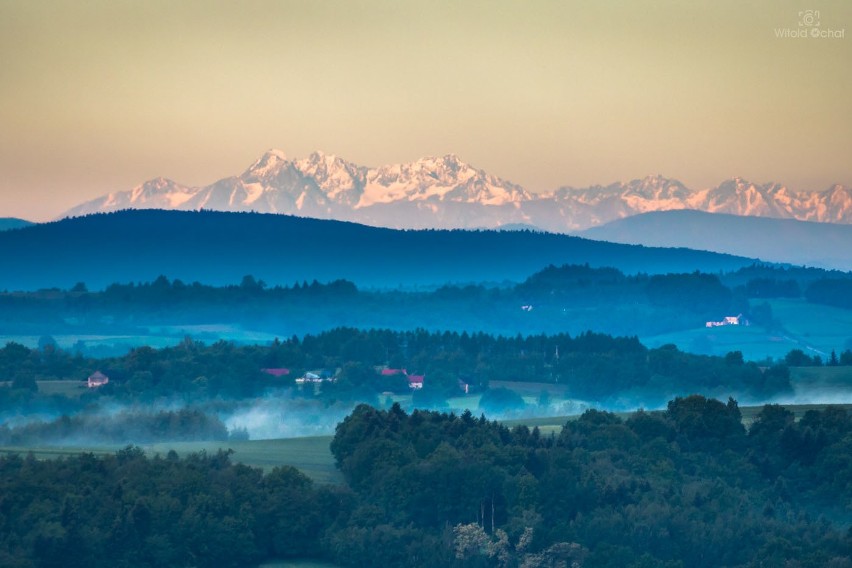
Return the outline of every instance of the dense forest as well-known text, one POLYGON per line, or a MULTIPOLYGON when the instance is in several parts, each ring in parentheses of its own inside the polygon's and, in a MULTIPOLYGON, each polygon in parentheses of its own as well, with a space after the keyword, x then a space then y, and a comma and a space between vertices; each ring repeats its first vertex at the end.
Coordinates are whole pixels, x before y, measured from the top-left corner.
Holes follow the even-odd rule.
POLYGON ((242 567, 270 559, 320 557, 344 566, 481 567, 762 567, 852 567, 852 461, 852 419, 840 408, 810 411, 797 423, 790 412, 778 406, 766 405, 746 432, 737 403, 692 396, 671 400, 663 413, 638 412, 625 419, 606 412, 590 411, 549 437, 525 426, 510 428, 466 412, 460 416, 429 411, 378 410, 362 404, 338 426, 331 448, 347 483, 343 486, 317 486, 293 468, 277 468, 268 473, 230 462, 228 454, 147 456, 133 446, 101 459, 91 455, 44 461, 18 456, 0 457, 0 565, 12 567, 59 566, 155 566, 242 567))
MULTIPOLYGON (((774 327, 778 324, 765 300, 776 298, 803 298, 808 301, 848 308, 852 277, 820 270, 751 265, 729 273, 627 274, 618 269, 585 265, 548 266, 518 283, 451 285, 419 290, 390 290, 360 289, 350 280, 298 281, 293 284, 272 286, 248 274, 236 285, 216 286, 161 277, 149 282, 111 284, 101 291, 90 291, 84 281, 66 289, 0 293, 0 334, 37 336, 104 334, 145 336, 160 327, 212 324, 234 324, 280 336, 320 332, 339 326, 407 330, 415 328, 500 334, 579 333, 590 330, 615 335, 652 335, 702 327, 705 322, 740 314, 757 326, 774 327)), ((73 347, 84 354, 96 354, 82 339, 73 347)))
POLYGON ((0 379, 10 382, 0 390, 0 399, 6 408, 17 402, 31 406, 62 401, 38 396, 38 381, 73 379, 83 380, 98 369, 109 377, 109 383, 81 394, 78 404, 86 404, 108 396, 123 402, 150 402, 165 397, 194 401, 212 398, 248 398, 273 389, 293 389, 296 395, 317 397, 314 385, 297 385, 295 379, 310 371, 325 372, 333 381, 325 381, 319 395, 327 400, 376 401, 381 392, 405 393, 411 390, 405 376, 381 374, 382 368, 406 369, 410 374, 426 375, 419 396, 432 400, 428 406, 440 406, 440 401, 461 394, 465 384, 477 391, 487 390, 491 380, 562 385, 568 396, 586 400, 613 400, 632 394, 662 405, 669 396, 686 391, 720 395, 737 394, 758 399, 790 391, 789 372, 784 363, 765 368, 744 360, 738 351, 722 357, 687 354, 670 345, 649 350, 634 337, 616 337, 592 333, 503 337, 484 334, 435 333, 422 330, 406 332, 343 328, 262 345, 243 346, 222 341, 209 345, 189 339, 174 347, 159 349, 140 347, 118 358, 92 359, 48 345, 33 350, 12 342, 0 349, 0 379), (263 369, 286 369, 286 373, 271 375, 263 369))

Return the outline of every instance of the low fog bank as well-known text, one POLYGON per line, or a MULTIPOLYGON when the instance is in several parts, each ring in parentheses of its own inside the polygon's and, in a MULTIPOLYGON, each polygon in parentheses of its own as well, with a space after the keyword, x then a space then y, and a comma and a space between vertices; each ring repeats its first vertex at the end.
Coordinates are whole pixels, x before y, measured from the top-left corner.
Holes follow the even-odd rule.
POLYGON ((742 406, 761 406, 765 404, 800 405, 852 404, 852 389, 842 384, 803 383, 795 385, 793 392, 765 399, 734 392, 670 393, 628 392, 600 401, 572 399, 543 391, 537 396, 524 396, 503 386, 489 389, 476 396, 460 397, 431 404, 416 403, 418 397, 389 395, 362 399, 329 401, 318 398, 306 398, 294 389, 274 389, 260 397, 234 400, 216 399, 193 401, 182 399, 160 399, 152 403, 122 404, 109 400, 70 412, 10 412, 0 415, 0 445, 15 447, 38 446, 94 447, 108 445, 171 442, 257 440, 333 435, 337 426, 359 404, 365 403, 386 410, 397 402, 407 413, 417 409, 460 414, 468 410, 475 416, 485 415, 489 420, 505 421, 577 416, 590 409, 624 413, 642 410, 664 410, 670 400, 696 393, 725 402, 731 396, 742 406))
POLYGON ((774 398, 770 401, 761 403, 760 404, 770 403, 784 405, 843 405, 852 404, 852 389, 843 389, 825 388, 807 392, 795 392, 789 395, 782 395, 774 398))
POLYGON ((291 438, 328 435, 333 434, 337 425, 355 408, 357 402, 339 402, 327 405, 317 400, 294 399, 279 394, 239 403, 236 408, 226 413, 222 419, 230 432, 245 432, 250 440, 291 438))
POLYGON ((224 423, 214 415, 207 414, 197 409, 185 408, 177 411, 128 410, 113 414, 108 412, 88 411, 69 416, 63 415, 51 420, 35 420, 10 426, 6 424, 0 425, 0 445, 17 447, 24 446, 79 446, 84 447, 119 444, 143 444, 163 441, 176 442, 228 440, 230 434, 224 423))

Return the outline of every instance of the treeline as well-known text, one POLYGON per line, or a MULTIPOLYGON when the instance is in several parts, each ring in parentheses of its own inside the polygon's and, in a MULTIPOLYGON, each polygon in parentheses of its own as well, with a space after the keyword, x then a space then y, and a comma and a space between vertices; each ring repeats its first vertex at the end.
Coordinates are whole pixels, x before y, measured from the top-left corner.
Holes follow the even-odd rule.
MULTIPOLYGON (((603 400, 631 393, 658 397, 660 404, 673 394, 686 390, 715 394, 739 393, 757 398, 790 391, 789 372, 785 366, 762 368, 735 352, 724 357, 692 355, 669 345, 649 350, 634 337, 616 337, 593 333, 503 337, 484 334, 435 333, 422 330, 403 332, 341 328, 319 334, 295 337, 267 345, 241 346, 222 341, 209 345, 189 339, 174 347, 161 349, 139 347, 122 357, 98 360, 71 354, 49 344, 39 351, 11 343, 0 349, 0 379, 11 380, 9 389, 0 389, 0 396, 13 403, 16 399, 36 396, 37 380, 85 378, 98 369, 109 377, 109 383, 81 395, 83 403, 108 395, 123 401, 150 401, 165 396, 196 400, 216 397, 243 398, 256 396, 274 388, 296 388, 295 379, 310 371, 323 372, 336 380, 324 383, 319 396, 332 400, 374 401, 383 392, 410 393, 407 381, 403 375, 381 375, 381 368, 406 369, 409 373, 425 374, 421 396, 439 400, 460 395, 463 389, 486 390, 491 380, 557 384, 566 387, 568 396, 584 399, 603 400), (276 377, 263 369, 287 369, 276 377)), ((313 385, 300 386, 295 394, 316 397, 313 385)))
POLYGON ((0 565, 14 567, 57 566, 250 566, 266 560, 308 557, 332 561, 342 566, 643 568, 648 567, 844 567, 852 565, 852 536, 846 504, 852 501, 852 418, 839 407, 809 412, 797 423, 790 412, 772 404, 763 408, 746 432, 737 403, 692 396, 671 400, 665 413, 638 412, 625 419, 606 412, 590 411, 549 437, 525 426, 510 428, 466 412, 460 416, 429 411, 404 412, 398 405, 383 412, 362 404, 338 426, 331 448, 346 481, 346 486, 317 486, 293 468, 276 468, 270 473, 231 463, 228 454, 148 457, 133 446, 102 459, 91 456, 42 461, 14 456, 0 457, 0 565))
MULTIPOLYGON (((339 279, 326 283, 301 281, 289 286, 270 286, 252 276, 245 276, 239 285, 213 286, 160 277, 148 283, 112 284, 102 291, 90 292, 82 281, 69 290, 0 293, 0 332, 35 335, 105 332, 144 335, 150 326, 212 323, 239 323, 284 335, 314 333, 342 325, 404 329, 420 328, 477 331, 502 334, 579 332, 593 330, 618 335, 650 335, 699 327, 707 321, 741 313, 761 325, 772 324, 771 314, 764 313, 769 305, 751 306, 750 300, 805 297, 809 301, 847 307, 851 280, 842 274, 808 269, 784 269, 756 265, 725 274, 696 273, 656 275, 627 275, 614 268, 595 268, 588 265, 550 265, 517 285, 446 285, 430 291, 360 290, 351 282, 339 279)), ((75 348, 84 353, 87 348, 83 341, 75 348)))
MULTIPOLYGON (((16 426, 0 423, 0 446, 76 445, 142 443, 214 440, 229 440, 229 431, 220 419, 195 409, 182 409, 174 411, 149 412, 126 410, 114 414, 102 413, 91 414, 82 413, 71 416, 63 415, 51 421, 35 421, 16 426)), ((245 434, 234 432, 239 436, 245 434)))
POLYGON ((810 411, 797 423, 790 412, 776 406, 765 406, 747 434, 737 404, 693 396, 672 400, 664 413, 637 413, 625 420, 607 412, 587 411, 579 420, 567 423, 559 436, 545 436, 522 425, 511 429, 467 414, 456 416, 417 411, 407 414, 397 407, 385 412, 361 406, 339 426, 331 448, 359 503, 346 531, 330 535, 337 563, 366 567, 368 561, 346 556, 346 551, 369 551, 372 565, 544 566, 571 565, 594 567, 835 566, 852 565, 852 532, 846 530, 850 513, 842 506, 852 500, 852 471, 847 464, 852 446, 852 421, 843 409, 810 411), (425 543, 436 549, 429 562, 414 556, 418 551, 411 543, 425 543))
POLYGON ((852 309, 852 280, 831 278, 833 279, 822 279, 815 282, 806 290, 805 295, 806 299, 812 303, 824 304, 847 309, 852 309))
POLYGON ((852 366, 852 349, 846 349, 838 356, 835 350, 832 350, 825 361, 818 353, 812 356, 799 349, 793 349, 786 355, 784 360, 787 365, 800 367, 819 366, 852 366))
POLYGON ((37 460, 32 457, 0 456, 0 565, 10 568, 51 567, 75 568, 152 566, 156 567, 241 568, 258 564, 263 559, 319 555, 319 536, 344 511, 351 508, 349 492, 343 488, 314 486, 311 481, 292 467, 276 468, 269 473, 230 462, 229 453, 195 454, 181 460, 175 453, 149 458, 137 447, 129 447, 114 456, 98 457, 88 454, 66 459, 37 460))

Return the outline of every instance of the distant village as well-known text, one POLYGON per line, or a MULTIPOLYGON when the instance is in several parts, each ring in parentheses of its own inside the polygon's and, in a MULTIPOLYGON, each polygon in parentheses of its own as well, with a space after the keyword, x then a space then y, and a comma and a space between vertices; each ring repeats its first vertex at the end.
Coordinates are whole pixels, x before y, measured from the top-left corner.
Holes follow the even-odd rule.
MULTIPOLYGON (((425 375, 409 373, 406 369, 399 369, 384 367, 376 367, 377 373, 384 377, 401 375, 405 377, 411 390, 418 390, 423 388, 425 375)), ((310 384, 317 384, 326 382, 333 383, 337 381, 336 372, 326 369, 321 369, 306 372, 303 376, 296 378, 294 382, 299 385, 310 384)), ((87 382, 87 388, 97 388, 109 384, 109 378, 99 370, 88 377, 87 382)), ((264 368, 259 370, 268 375, 278 378, 290 375, 290 369, 284 368, 264 368)), ((459 387, 465 394, 469 393, 469 384, 459 380, 459 387)))

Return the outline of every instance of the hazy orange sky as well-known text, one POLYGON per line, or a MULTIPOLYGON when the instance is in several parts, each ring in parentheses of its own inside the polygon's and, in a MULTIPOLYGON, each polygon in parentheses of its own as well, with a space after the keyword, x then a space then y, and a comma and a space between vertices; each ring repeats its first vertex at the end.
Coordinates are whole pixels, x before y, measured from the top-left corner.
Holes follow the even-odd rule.
POLYGON ((779 181, 795 189, 821 190, 833 183, 852 184, 852 2, 845 1, 528 1, 446 2, 354 1, 68 1, 0 0, 0 215, 47 221, 77 203, 163 175, 185 184, 202 185, 242 171, 267 148, 276 147, 297 158, 317 148, 370 167, 452 152, 478 167, 535 191, 627 180, 657 172, 700 189, 737 175, 755 182, 779 181), (844 31, 843 38, 776 38, 778 30, 814 29, 844 31))

